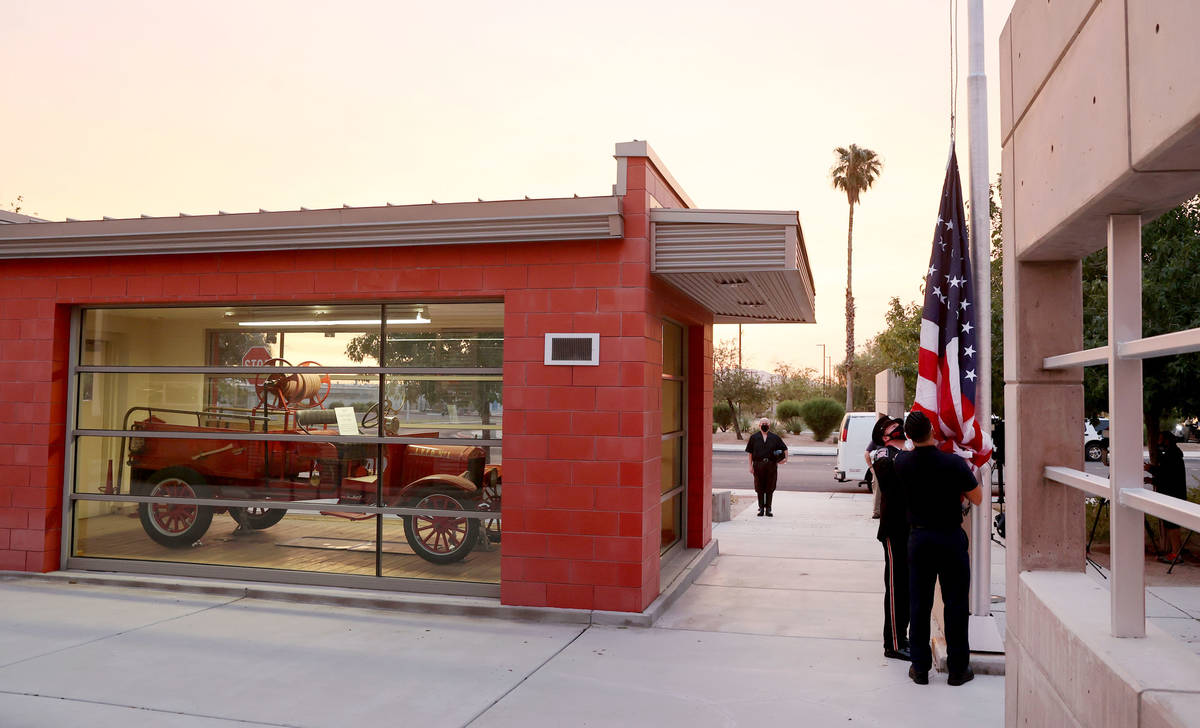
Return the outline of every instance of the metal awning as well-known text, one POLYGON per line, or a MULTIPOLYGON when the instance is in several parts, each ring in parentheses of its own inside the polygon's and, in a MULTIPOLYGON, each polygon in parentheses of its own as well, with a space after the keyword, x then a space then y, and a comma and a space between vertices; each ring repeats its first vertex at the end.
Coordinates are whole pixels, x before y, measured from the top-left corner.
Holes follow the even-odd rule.
POLYGON ((653 274, 677 288, 714 314, 714 323, 814 323, 814 288, 798 214, 793 211, 746 211, 656 208, 650 211, 653 274))

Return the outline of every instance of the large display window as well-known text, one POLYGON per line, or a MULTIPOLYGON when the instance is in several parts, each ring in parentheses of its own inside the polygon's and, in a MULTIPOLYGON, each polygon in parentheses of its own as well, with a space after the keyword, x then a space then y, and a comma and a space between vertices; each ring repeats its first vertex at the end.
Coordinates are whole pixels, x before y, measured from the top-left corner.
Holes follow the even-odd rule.
POLYGON ((498 302, 406 302, 363 305, 86 309, 77 312, 72 378, 72 421, 68 486, 67 551, 77 567, 97 566, 96 559, 126 559, 123 569, 152 561, 151 569, 220 575, 227 566, 274 570, 268 575, 228 569, 229 576, 342 584, 313 576, 431 579, 468 584, 498 584, 501 535, 503 305, 498 302))

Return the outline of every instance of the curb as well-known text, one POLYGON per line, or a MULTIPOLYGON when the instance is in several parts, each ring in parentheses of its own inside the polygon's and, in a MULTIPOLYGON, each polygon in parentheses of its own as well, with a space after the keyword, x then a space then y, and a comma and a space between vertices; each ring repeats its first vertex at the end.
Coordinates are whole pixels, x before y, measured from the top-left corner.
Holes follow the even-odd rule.
POLYGON ((540 623, 651 627, 667 608, 676 601, 718 553, 717 540, 713 540, 701 549, 644 612, 634 613, 564 608, 501 605, 498 598, 445 595, 315 586, 300 586, 261 582, 248 582, 190 577, 165 577, 107 572, 65 571, 38 573, 0 570, 0 581, 18 581, 124 587, 294 603, 377 609, 409 613, 483 617, 540 623))
MULTIPOLYGON (((833 446, 806 446, 802 447, 789 447, 789 455, 828 456, 835 456, 837 452, 837 448, 833 446)), ((714 452, 733 452, 742 453, 746 450, 743 445, 731 444, 714 444, 712 448, 714 452)))

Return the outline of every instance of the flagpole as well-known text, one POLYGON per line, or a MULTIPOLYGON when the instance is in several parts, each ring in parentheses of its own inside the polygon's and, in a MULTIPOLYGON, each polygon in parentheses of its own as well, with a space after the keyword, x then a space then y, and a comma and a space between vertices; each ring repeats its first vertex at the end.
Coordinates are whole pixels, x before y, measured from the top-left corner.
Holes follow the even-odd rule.
MULTIPOLYGON (((976 382, 975 412, 976 420, 984 432, 991 432, 991 327, 990 232, 987 95, 986 75, 984 64, 984 31, 983 0, 969 0, 968 20, 969 24, 968 122, 969 126, 970 176, 970 222, 971 252, 974 269, 974 292, 977 320, 978 378, 976 382)), ((991 614, 991 467, 988 463, 981 471, 984 500, 980 506, 972 509, 971 526, 971 554, 970 606, 972 615, 986 617, 991 614)))

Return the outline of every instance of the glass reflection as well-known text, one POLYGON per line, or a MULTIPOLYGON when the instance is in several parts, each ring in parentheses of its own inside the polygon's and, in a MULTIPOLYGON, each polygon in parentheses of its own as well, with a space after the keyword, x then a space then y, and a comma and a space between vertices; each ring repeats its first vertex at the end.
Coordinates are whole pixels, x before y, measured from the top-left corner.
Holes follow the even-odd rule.
POLYGON ((665 551, 681 539, 682 531, 682 495, 680 494, 661 502, 661 542, 660 551, 665 551))

